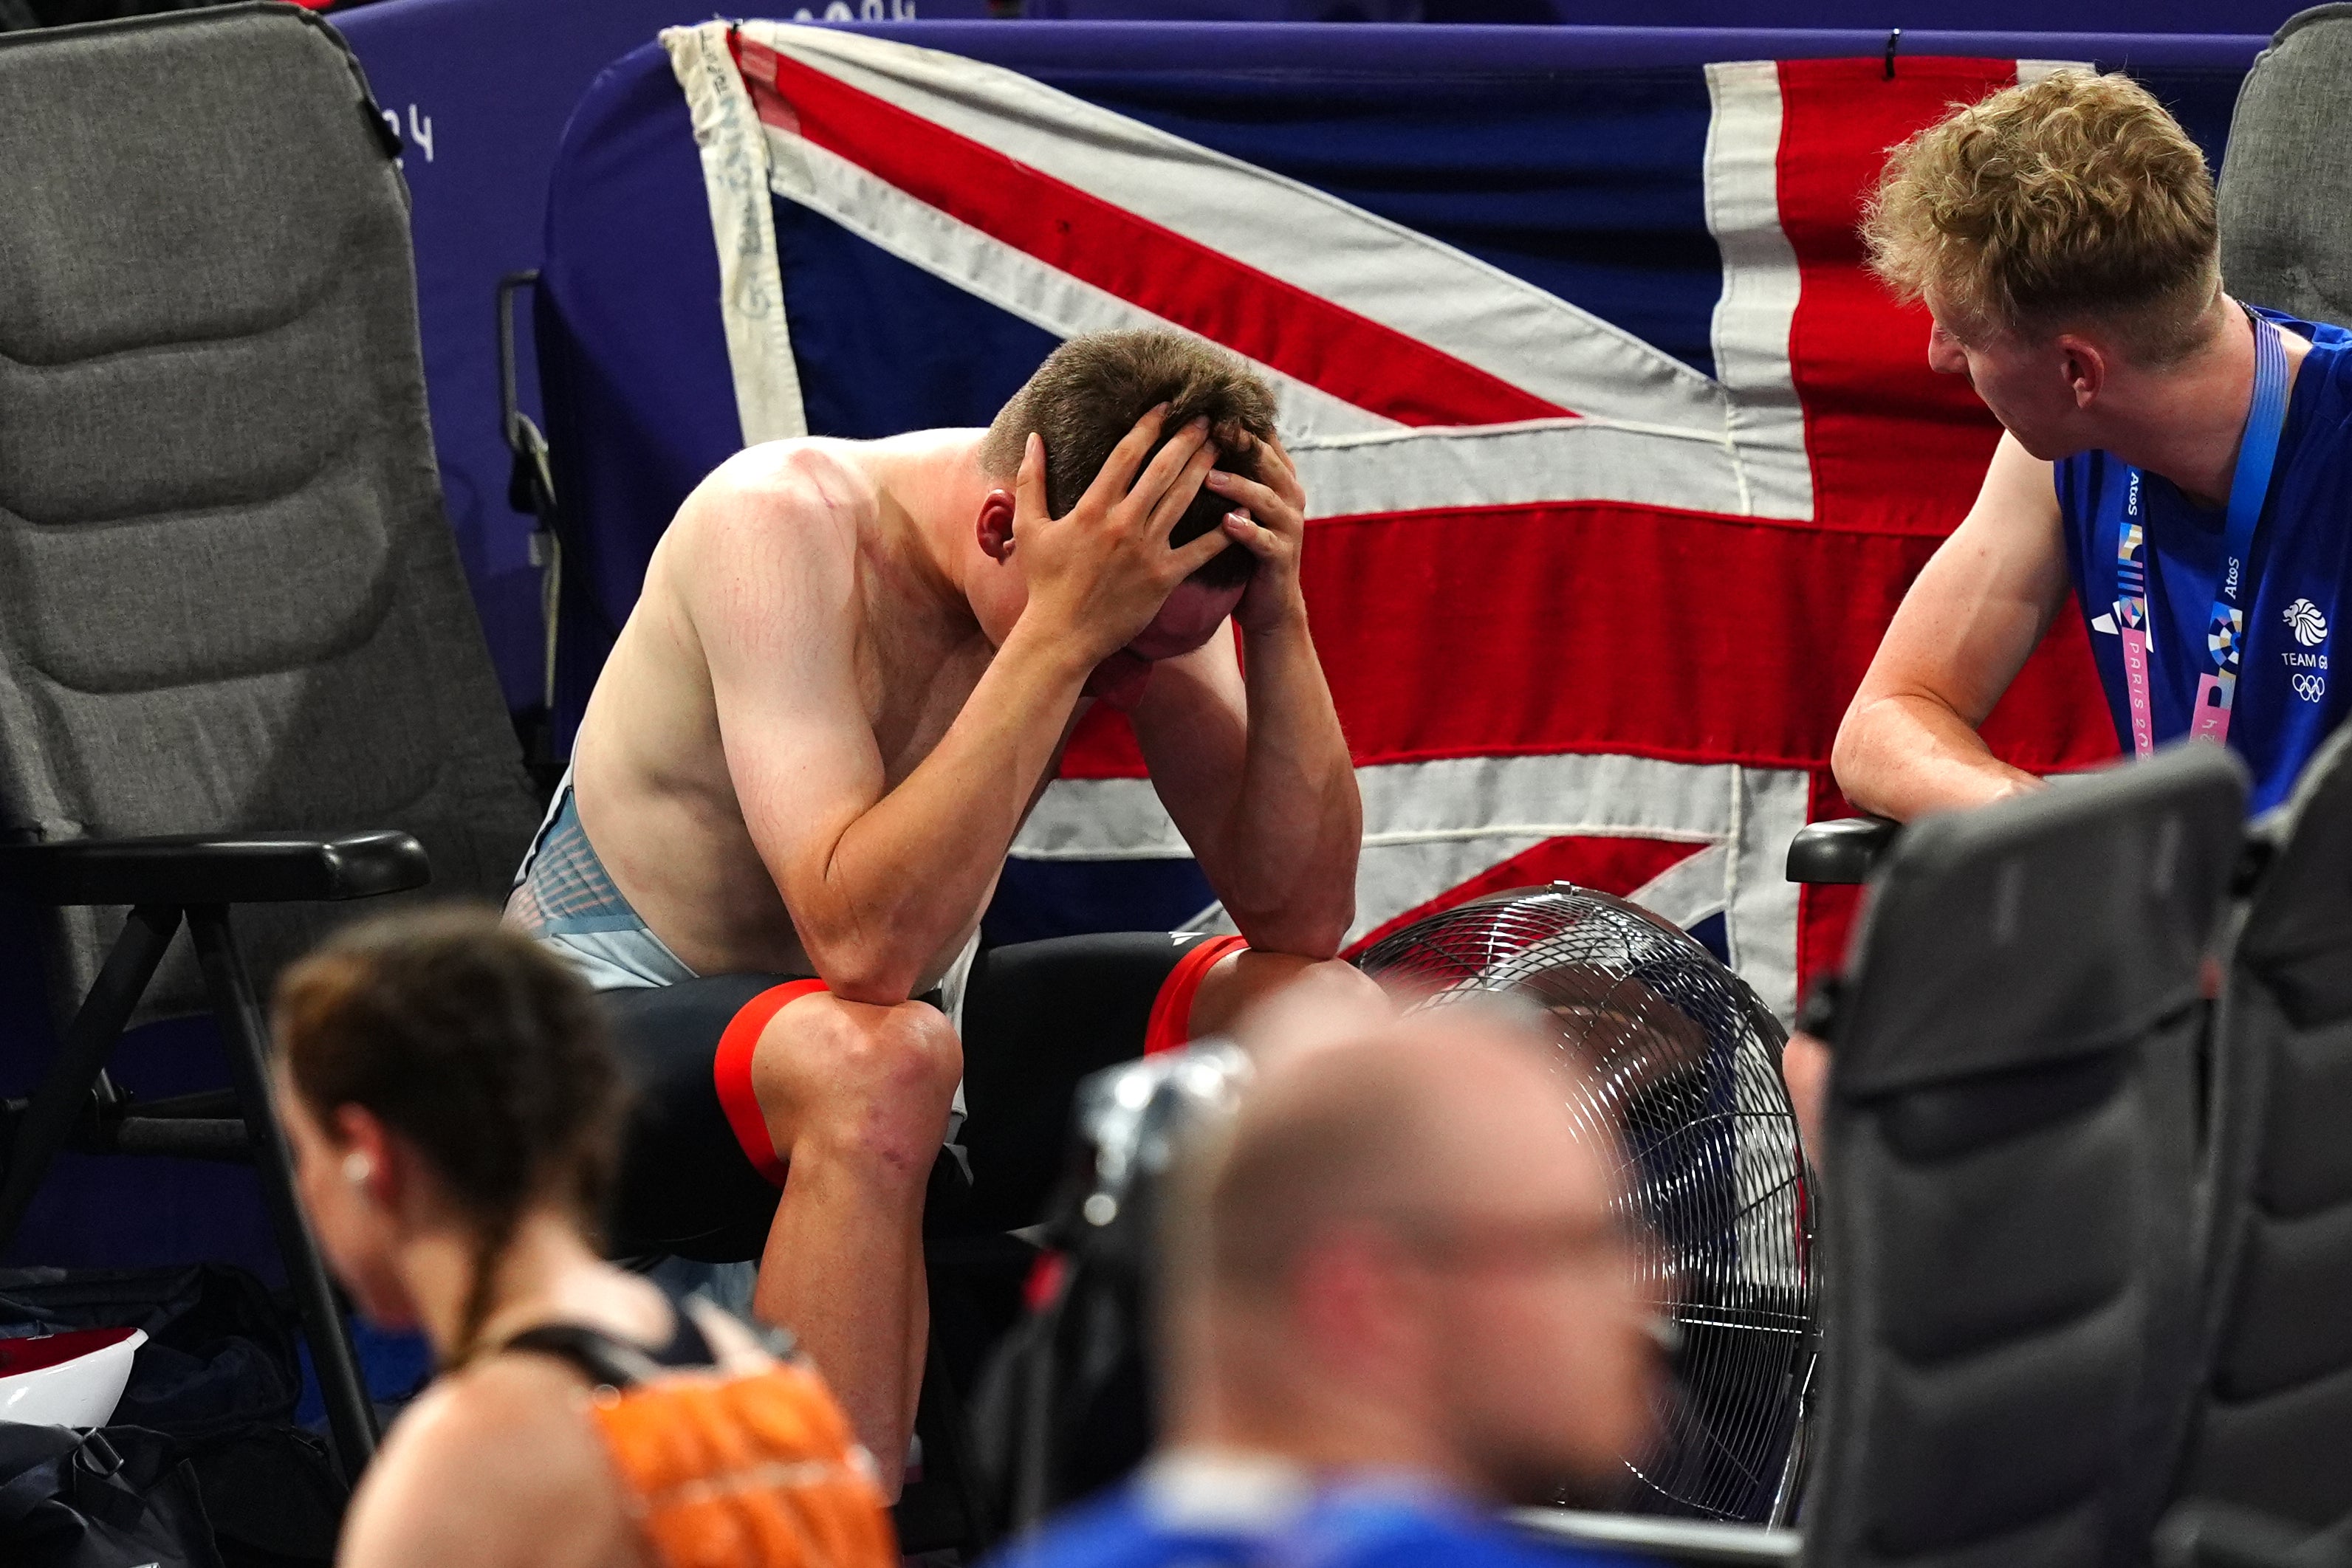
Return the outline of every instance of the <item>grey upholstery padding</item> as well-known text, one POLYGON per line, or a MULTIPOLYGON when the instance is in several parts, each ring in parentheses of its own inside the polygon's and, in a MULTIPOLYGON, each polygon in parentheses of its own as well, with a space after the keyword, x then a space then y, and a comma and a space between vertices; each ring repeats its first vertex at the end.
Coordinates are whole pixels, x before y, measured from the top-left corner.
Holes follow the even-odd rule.
POLYGON ((2247 910, 2232 956, 2228 998, 2218 1032, 2208 1321, 2198 1420, 2180 1482, 2183 1496, 2255 1508, 2314 1527, 2352 1527, 2352 731, 2338 731, 2307 767, 2294 796, 2267 830, 2277 841, 2274 862, 2247 910))
MULTIPOLYGON (((537 818, 442 507, 425 413, 405 195, 355 64, 331 28, 287 7, 243 5, 0 40, 0 833, 21 840, 273 829, 405 828, 428 848, 437 894, 501 894, 537 818)), ((61 923, 56 979, 63 1005, 85 988, 120 917, 68 913, 61 923)), ((263 977, 330 917, 369 906, 243 914, 263 977)), ((149 1014, 194 1002, 184 959, 160 983, 149 1014)))
POLYGON ((2141 1563, 2187 1409, 2196 1322, 2191 1236, 2200 956, 2222 904, 2244 800, 2243 769, 2213 747, 2198 747, 1980 812, 1918 823, 1900 839, 1874 883, 1842 1006, 1827 1118, 1821 1258, 1828 1301, 1813 1478, 1805 1506, 1805 1562, 1827 1568, 2085 1568, 2141 1563), (2083 924, 2084 897, 2095 896, 2103 917, 2083 924))
POLYGON ((1854 1092, 1965 1077, 2131 1040, 2200 996, 2200 961, 2214 912, 2177 903, 2181 891, 2223 888, 2235 860, 2243 798, 2242 768, 2210 747, 2201 757, 2183 748, 2144 766, 2069 779, 1998 812, 1934 816, 1912 824, 1902 837, 1904 875, 1878 879, 1862 917, 1875 966, 1899 968, 1903 985, 1874 985, 1853 996, 1837 1065, 1854 1092), (2061 961, 2095 940, 2100 963, 2061 961), (1941 1037, 1940 1050, 1919 1051, 1917 1040, 1941 1037), (1969 1019, 1971 1028, 1955 1034, 1952 1019, 1969 1019))
POLYGON ((2352 132, 2352 100, 2345 88, 2352 78, 2352 5, 2334 4, 2302 12, 2282 26, 2246 79, 2237 101, 2219 188, 2221 258, 2226 287, 2242 298, 2315 320, 2352 326, 2352 163, 2344 154, 2352 132))

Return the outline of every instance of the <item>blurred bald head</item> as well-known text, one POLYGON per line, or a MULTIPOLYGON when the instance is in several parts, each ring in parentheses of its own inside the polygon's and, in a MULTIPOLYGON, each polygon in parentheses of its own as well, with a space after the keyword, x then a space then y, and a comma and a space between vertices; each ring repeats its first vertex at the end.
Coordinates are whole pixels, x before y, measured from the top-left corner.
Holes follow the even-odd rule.
POLYGON ((1171 1294, 1190 1313, 1173 1400, 1181 1439, 1277 1450, 1311 1465, 1418 1468, 1492 1497, 1547 1495, 1561 1482, 1608 1478, 1646 1432, 1653 1354, 1631 1249, 1612 1217, 1620 1152, 1573 1109, 1584 1103, 1580 1071, 1517 1010, 1468 1004, 1433 1009, 1354 1041, 1276 1056, 1192 1174, 1185 1234, 1171 1266, 1171 1294))
POLYGON ((1504 1127, 1575 1166, 1597 1198, 1607 1190, 1599 1155, 1568 1141, 1563 1107, 1574 1083, 1541 1054, 1547 1049, 1522 1019, 1500 1009, 1474 1004, 1422 1014, 1377 1033, 1274 1060, 1251 1089, 1217 1156, 1206 1195, 1211 1276, 1220 1289, 1254 1294, 1278 1290, 1299 1252, 1339 1223, 1438 1216, 1471 1206, 1508 1179, 1492 1155, 1504 1127))

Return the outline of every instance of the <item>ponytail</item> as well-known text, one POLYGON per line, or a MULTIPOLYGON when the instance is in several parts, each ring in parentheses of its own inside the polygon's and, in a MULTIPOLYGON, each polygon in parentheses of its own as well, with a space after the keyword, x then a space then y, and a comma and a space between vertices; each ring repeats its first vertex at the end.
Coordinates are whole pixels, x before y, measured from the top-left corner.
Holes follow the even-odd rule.
POLYGON ((277 1038, 294 1090, 324 1126, 341 1105, 360 1105, 414 1146, 473 1230, 473 1273, 447 1368, 465 1365, 492 1305, 499 1268, 526 1213, 553 1204, 590 1228, 610 1185, 625 1092, 595 999, 561 961, 482 909, 446 907, 381 917, 348 929, 286 972, 276 991, 277 1038))

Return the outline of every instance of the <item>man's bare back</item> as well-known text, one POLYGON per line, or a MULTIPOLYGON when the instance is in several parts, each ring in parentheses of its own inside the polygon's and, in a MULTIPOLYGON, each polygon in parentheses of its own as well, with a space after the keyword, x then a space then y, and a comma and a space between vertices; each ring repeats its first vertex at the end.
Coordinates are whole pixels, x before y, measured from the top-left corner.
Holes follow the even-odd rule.
MULTIPOLYGON (((789 640, 800 652, 779 666, 836 668, 845 652, 855 705, 835 691, 774 694, 815 726, 855 726, 871 747, 878 794, 895 787, 935 748, 995 653, 962 593, 923 561, 894 486, 953 487, 984 432, 948 430, 868 443, 814 440, 769 444, 737 455, 699 486, 655 550, 637 607, 614 646, 581 726, 574 785, 583 824, 623 894, 678 957, 699 973, 814 971, 739 798, 719 717, 706 637, 757 647, 789 640)), ((971 932, 928 966, 919 989, 936 982, 971 932)))

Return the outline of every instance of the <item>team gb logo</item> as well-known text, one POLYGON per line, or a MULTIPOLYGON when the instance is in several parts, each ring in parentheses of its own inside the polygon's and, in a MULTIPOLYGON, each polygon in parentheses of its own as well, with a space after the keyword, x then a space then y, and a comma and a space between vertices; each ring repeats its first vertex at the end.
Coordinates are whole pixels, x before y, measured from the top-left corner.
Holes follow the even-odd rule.
POLYGON ((2284 612, 2285 622, 2299 643, 2306 647, 2315 646, 2325 639, 2327 633, 2327 623, 2322 612, 2307 599, 2298 598, 2284 612))

